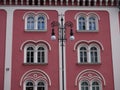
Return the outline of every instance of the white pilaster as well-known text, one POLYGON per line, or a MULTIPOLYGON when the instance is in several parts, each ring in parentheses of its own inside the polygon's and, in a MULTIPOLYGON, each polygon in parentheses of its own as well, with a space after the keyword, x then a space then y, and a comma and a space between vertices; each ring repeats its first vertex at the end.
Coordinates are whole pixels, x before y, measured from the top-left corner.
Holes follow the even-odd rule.
POLYGON ((4 90, 11 90, 11 77, 12 65, 11 67, 12 59, 12 37, 13 31, 12 33, 13 27, 12 28, 13 24, 13 10, 11 9, 6 9, 7 14, 7 18, 6 31, 6 42, 5 49, 6 47, 5 52, 5 63, 4 78, 4 90))
POLYGON ((120 70, 119 72, 120 66, 120 32, 119 25, 120 23, 118 13, 119 15, 119 9, 115 8, 111 9, 109 13, 110 15, 110 23, 111 35, 111 39, 112 51, 113 65, 114 79, 115 90, 119 90, 120 88, 120 83, 119 85, 120 81, 120 70))

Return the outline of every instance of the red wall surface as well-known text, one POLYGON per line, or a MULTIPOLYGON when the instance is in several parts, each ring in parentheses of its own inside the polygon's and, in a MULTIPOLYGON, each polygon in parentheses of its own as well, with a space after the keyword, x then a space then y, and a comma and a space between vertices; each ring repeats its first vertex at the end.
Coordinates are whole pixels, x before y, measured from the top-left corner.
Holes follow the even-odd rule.
POLYGON ((0 90, 3 90, 4 82, 4 69, 5 55, 5 39, 6 33, 5 35, 6 31, 6 12, 4 10, 0 10, 0 90))
MULTIPOLYGON (((102 87, 104 88, 101 90, 114 90, 113 69, 112 62, 111 45, 110 32, 109 13, 105 11, 80 11, 74 10, 76 11, 70 10, 65 13, 66 21, 72 21, 74 23, 74 27, 73 27, 75 39, 74 41, 67 40, 66 45, 66 66, 67 82, 67 89, 70 90, 78 90, 78 86, 75 87, 75 80, 78 74, 83 70, 88 69, 92 69, 96 70, 102 74, 106 81, 106 87, 102 87), (101 64, 77 64, 77 50, 74 51, 74 46, 77 41, 79 41, 80 40, 88 40, 86 41, 95 40, 101 42, 102 46, 103 44, 104 50, 102 51, 101 49, 101 64), (74 17, 79 12, 85 12, 86 14, 91 13, 89 12, 95 13, 100 16, 99 25, 99 32, 77 32, 76 29, 76 21, 74 17)), ((69 30, 66 30, 67 38, 69 38, 69 30)))
MULTIPOLYGON (((55 11, 43 11, 45 10, 31 11, 36 13, 40 12, 44 12, 49 15, 49 20, 47 22, 47 32, 25 32, 24 27, 24 22, 23 17, 26 12, 30 12, 27 10, 17 10, 14 12, 13 29, 13 42, 12 63, 12 79, 11 83, 12 85, 11 90, 23 90, 23 87, 20 87, 20 80, 23 74, 32 69, 39 69, 47 73, 50 78, 52 82, 52 86, 47 88, 49 88, 49 90, 58 90, 59 80, 58 82, 59 74, 59 65, 58 46, 58 41, 52 41, 50 37, 51 37, 51 22, 54 20, 58 20, 58 13, 55 11), (27 65, 23 64, 24 58, 24 50, 21 51, 20 48, 25 41, 27 41, 28 40, 35 40, 33 41, 43 40, 47 41, 50 45, 51 47, 51 51, 48 51, 48 64, 44 65, 27 65)), ((54 32, 58 33, 57 30, 54 32)))
MULTIPOLYGON (((66 77, 67 89, 70 90, 78 90, 78 88, 79 87, 75 86, 75 80, 77 76, 82 70, 89 69, 93 69, 101 73, 104 77, 106 82, 106 86, 102 88, 104 89, 102 90, 114 90, 113 74, 112 57, 111 52, 111 48, 110 31, 109 16, 108 12, 104 11, 76 11, 78 10, 72 11, 70 10, 65 13, 65 20, 67 21, 71 21, 74 23, 74 27, 73 27, 75 39, 74 41, 71 41, 67 39, 66 44, 66 77), (104 51, 101 50, 101 64, 97 64, 93 65, 94 64, 78 65, 77 62, 77 51, 74 51, 74 46, 77 41, 79 41, 80 40, 88 40, 86 41, 95 40, 101 42, 104 48, 104 51), (79 12, 84 12, 88 13, 90 12, 94 12, 99 15, 100 18, 99 23, 99 32, 76 32, 76 20, 74 19, 75 15, 79 12)), ((45 10, 35 11, 31 11, 36 13, 41 11, 47 13, 49 17, 49 19, 47 22, 47 32, 25 32, 24 27, 24 22, 23 17, 26 12, 30 12, 27 10, 17 10, 14 12, 13 29, 13 39, 12 66, 12 79, 11 83, 12 85, 11 90, 21 90, 24 88, 19 86, 22 75, 26 72, 32 69, 38 69, 42 70, 47 73, 50 78, 52 82, 52 86, 51 86, 47 89, 52 90, 58 90, 59 88, 59 53, 58 49, 59 49, 58 45, 58 41, 51 41, 50 37, 51 35, 51 22, 55 20, 58 20, 58 13, 55 11, 48 10, 50 11, 45 10), (20 48, 23 43, 28 40, 35 40, 33 41, 43 40, 47 41, 50 45, 52 50, 48 52, 48 64, 46 65, 27 65, 23 64, 24 58, 24 50, 21 51, 20 48)), ((69 38, 69 30, 66 30, 66 37, 69 38)), ((58 33, 57 30, 55 31, 56 35, 58 33)))

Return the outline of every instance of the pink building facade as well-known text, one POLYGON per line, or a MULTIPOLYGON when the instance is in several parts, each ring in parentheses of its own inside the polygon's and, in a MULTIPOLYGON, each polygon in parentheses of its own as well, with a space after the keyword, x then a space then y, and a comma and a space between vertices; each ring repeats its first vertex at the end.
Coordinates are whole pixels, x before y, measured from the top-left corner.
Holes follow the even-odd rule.
POLYGON ((119 44, 120 44, 119 25, 120 18, 119 7, 120 2, 116 0, 81 0, 20 0, 5 0, 0 2, 0 36, 1 46, 0 51, 1 55, 0 72, 0 90, 62 90, 119 90, 120 86, 120 74, 119 70, 120 66, 119 64, 120 54, 119 56, 120 51, 119 44), (73 30, 74 40, 69 40, 71 29, 73 30), (57 40, 51 40, 51 33, 55 35, 57 40), (63 29, 63 43, 63 47, 61 39, 62 31, 63 29), (70 28, 68 21, 71 21, 73 25, 70 28), (50 24, 55 20, 54 27, 50 24), (61 21, 63 18, 63 23, 61 21))

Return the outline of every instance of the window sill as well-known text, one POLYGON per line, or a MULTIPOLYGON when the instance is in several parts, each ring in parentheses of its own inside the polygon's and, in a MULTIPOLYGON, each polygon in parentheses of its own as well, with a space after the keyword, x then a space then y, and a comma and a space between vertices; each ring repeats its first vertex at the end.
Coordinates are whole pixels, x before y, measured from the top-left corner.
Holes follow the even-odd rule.
POLYGON ((77 63, 77 65, 101 65, 101 63, 77 63))
POLYGON ((35 30, 37 29, 33 30, 26 29, 25 32, 47 32, 47 30, 35 30))
POLYGON ((97 30, 77 30, 77 32, 100 32, 97 30))
POLYGON ((48 65, 48 63, 23 63, 23 65, 48 65))

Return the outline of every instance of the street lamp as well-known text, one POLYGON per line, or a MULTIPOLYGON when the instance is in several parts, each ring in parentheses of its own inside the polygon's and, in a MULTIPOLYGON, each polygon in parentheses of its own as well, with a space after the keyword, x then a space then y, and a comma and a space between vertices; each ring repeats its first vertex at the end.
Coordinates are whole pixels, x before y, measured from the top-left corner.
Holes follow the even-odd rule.
POLYGON ((65 35, 65 33, 66 27, 70 27, 70 40, 74 40, 75 38, 73 35, 73 29, 72 31, 73 23, 70 21, 66 21, 68 22, 63 23, 63 17, 61 17, 61 23, 57 22, 59 21, 54 21, 51 23, 52 31, 51 36, 51 40, 56 40, 55 32, 54 31, 54 27, 57 26, 60 33, 59 34, 59 40, 61 43, 61 48, 62 62, 62 90, 64 90, 64 41, 66 40, 65 35))

